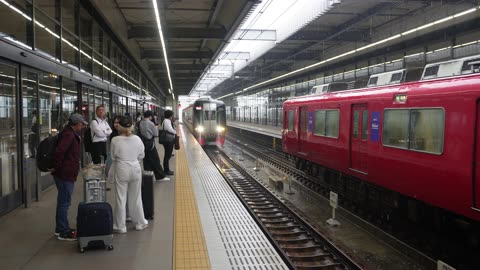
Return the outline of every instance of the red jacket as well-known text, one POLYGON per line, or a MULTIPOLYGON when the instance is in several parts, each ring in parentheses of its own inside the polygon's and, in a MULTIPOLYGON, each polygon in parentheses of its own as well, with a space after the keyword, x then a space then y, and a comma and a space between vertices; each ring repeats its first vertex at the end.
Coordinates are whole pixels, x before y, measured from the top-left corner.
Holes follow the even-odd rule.
POLYGON ((51 174, 62 179, 70 181, 76 181, 79 172, 80 166, 80 144, 81 140, 80 136, 75 133, 72 127, 66 126, 60 134, 55 152, 54 159, 54 167, 55 171, 51 174))

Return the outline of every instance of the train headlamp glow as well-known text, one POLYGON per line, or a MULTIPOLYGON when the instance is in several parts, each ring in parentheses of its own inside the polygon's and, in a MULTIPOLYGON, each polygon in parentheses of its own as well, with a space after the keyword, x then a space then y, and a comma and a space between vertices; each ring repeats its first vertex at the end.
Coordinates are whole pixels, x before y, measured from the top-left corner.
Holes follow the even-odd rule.
POLYGON ((198 126, 196 129, 197 131, 201 133, 204 132, 204 127, 202 126, 198 126))
POLYGON ((221 126, 217 126, 216 128, 217 132, 222 132, 226 129, 225 128, 221 126))

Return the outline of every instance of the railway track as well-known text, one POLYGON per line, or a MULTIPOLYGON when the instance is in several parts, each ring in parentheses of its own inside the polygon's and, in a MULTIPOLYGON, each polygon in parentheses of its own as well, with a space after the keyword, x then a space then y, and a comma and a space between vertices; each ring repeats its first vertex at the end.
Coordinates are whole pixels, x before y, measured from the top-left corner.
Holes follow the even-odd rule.
POLYGON ((251 176, 239 165, 230 158, 221 150, 205 148, 207 154, 220 170, 234 191, 241 200, 264 231, 269 237, 274 245, 291 269, 324 269, 333 270, 362 269, 360 265, 353 261, 349 256, 339 249, 307 223, 280 200, 269 192, 267 189, 251 176))

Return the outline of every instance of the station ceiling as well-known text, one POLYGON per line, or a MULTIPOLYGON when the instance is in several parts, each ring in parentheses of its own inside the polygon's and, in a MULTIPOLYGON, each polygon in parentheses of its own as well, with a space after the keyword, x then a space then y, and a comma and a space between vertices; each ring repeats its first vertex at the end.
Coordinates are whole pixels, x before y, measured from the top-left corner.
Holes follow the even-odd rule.
MULTIPOLYGON (((461 10, 478 5, 476 0, 337 0, 339 4, 320 16, 284 41, 277 43, 275 47, 256 60, 249 62, 249 65, 213 89, 209 94, 217 97, 239 89, 291 71, 318 61, 330 50, 346 45, 367 44, 372 41, 381 29, 406 24, 413 19, 418 20, 419 14, 428 13, 435 9, 450 7, 454 10, 461 10)), ((260 1, 248 0, 157 0, 160 12, 175 95, 187 95, 215 56, 219 54, 226 42, 243 20, 260 1)), ((112 0, 126 23, 126 33, 122 33, 130 43, 136 44, 140 60, 163 89, 168 89, 169 85, 152 2, 151 0, 112 0)))

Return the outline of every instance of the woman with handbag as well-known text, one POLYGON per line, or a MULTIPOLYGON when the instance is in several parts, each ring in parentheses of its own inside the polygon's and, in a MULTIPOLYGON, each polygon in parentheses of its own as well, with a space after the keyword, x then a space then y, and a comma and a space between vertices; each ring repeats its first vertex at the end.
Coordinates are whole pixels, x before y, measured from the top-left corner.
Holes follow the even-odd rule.
POLYGON ((166 110, 164 113, 164 120, 160 126, 161 130, 159 136, 159 143, 163 145, 165 150, 163 164, 165 175, 174 175, 174 172, 169 169, 169 161, 171 157, 173 151, 176 132, 172 125, 173 111, 171 110, 166 110))

